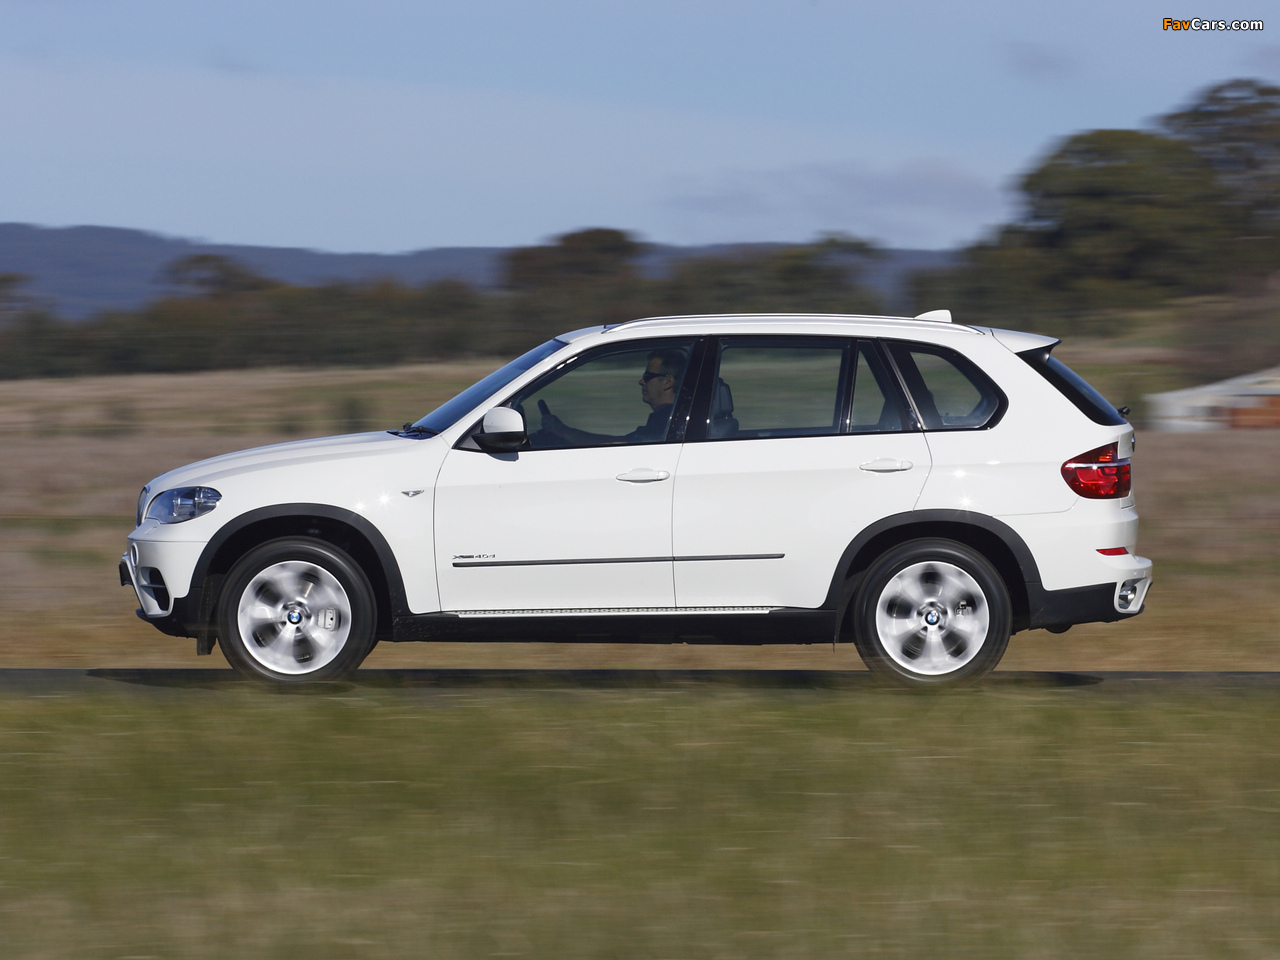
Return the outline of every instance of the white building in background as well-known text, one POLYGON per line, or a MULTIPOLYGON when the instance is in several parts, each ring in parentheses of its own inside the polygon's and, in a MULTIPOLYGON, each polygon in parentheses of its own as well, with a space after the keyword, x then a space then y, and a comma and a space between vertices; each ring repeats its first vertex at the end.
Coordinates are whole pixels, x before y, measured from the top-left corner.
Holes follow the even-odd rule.
POLYGON ((1157 430, 1183 432, 1238 428, 1280 428, 1280 366, 1206 385, 1146 396, 1149 423, 1157 430))

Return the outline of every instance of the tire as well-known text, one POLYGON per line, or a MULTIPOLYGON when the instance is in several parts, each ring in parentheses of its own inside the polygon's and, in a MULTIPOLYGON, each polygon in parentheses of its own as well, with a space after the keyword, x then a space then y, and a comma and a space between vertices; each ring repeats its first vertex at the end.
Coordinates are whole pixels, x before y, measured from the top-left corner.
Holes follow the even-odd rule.
POLYGON ((235 564, 227 575, 218 605, 218 633, 220 646, 229 664, 242 676, 288 684, 337 679, 354 672, 375 644, 376 605, 373 592, 363 571, 345 552, 323 541, 298 538, 270 541, 250 551, 235 564))
POLYGON ((852 605, 851 624, 857 649, 869 669, 881 677, 916 687, 939 686, 977 680, 993 670, 1003 656, 1010 636, 1012 616, 1008 590, 1001 576, 981 554, 961 543, 940 539, 913 540, 892 548, 875 561, 862 579, 852 605))

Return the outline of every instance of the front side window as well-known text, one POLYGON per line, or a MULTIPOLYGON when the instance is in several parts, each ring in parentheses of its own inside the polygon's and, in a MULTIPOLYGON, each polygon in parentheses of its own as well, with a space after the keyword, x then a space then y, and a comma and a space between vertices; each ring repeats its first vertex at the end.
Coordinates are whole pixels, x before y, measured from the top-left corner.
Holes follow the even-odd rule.
POLYGON ((842 430, 845 391, 853 346, 848 341, 823 341, 726 339, 719 344, 706 424, 707 439, 752 439, 839 434, 842 430))
POLYGON ((997 387, 967 358, 953 350, 935 345, 889 341, 886 345, 920 415, 926 430, 976 429, 992 425, 1003 411, 1004 399, 997 387))
POLYGON ((433 435, 448 429, 461 417, 475 408, 479 403, 507 385, 540 362, 567 346, 567 342, 557 339, 552 339, 531 350, 490 374, 413 424, 410 429, 433 435))
POLYGON ((664 442, 669 436, 674 408, 684 386, 693 340, 669 340, 627 344, 596 351, 570 360, 511 399, 508 403, 524 415, 532 450, 664 442))

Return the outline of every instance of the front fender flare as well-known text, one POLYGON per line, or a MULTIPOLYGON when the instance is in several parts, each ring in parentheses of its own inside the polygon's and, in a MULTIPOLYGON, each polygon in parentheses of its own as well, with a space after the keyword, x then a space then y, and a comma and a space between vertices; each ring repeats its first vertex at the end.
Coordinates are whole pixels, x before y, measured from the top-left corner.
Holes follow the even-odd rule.
POLYGON ((366 518, 348 509, 320 503, 289 503, 268 506, 248 511, 230 520, 211 537, 201 553, 193 572, 190 589, 186 597, 175 600, 174 615, 194 637, 206 631, 214 597, 206 596, 205 588, 218 553, 238 534, 255 525, 275 521, 304 520, 309 518, 336 522, 351 528, 369 544, 380 566, 391 608, 387 613, 389 621, 409 614, 402 575, 394 553, 379 529, 366 518))

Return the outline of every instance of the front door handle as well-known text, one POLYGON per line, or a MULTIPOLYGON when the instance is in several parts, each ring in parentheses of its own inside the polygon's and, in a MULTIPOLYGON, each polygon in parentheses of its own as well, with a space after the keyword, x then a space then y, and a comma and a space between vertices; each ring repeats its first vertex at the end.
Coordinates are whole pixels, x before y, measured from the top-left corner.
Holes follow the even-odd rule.
POLYGON ((875 460, 861 464, 860 469, 864 471, 876 473, 886 473, 906 471, 912 469, 913 465, 911 461, 888 458, 880 458, 875 460))
POLYGON ((664 470, 657 470, 650 468, 635 468, 627 472, 617 475, 616 480, 632 483, 648 483, 666 480, 670 477, 670 473, 664 470))

